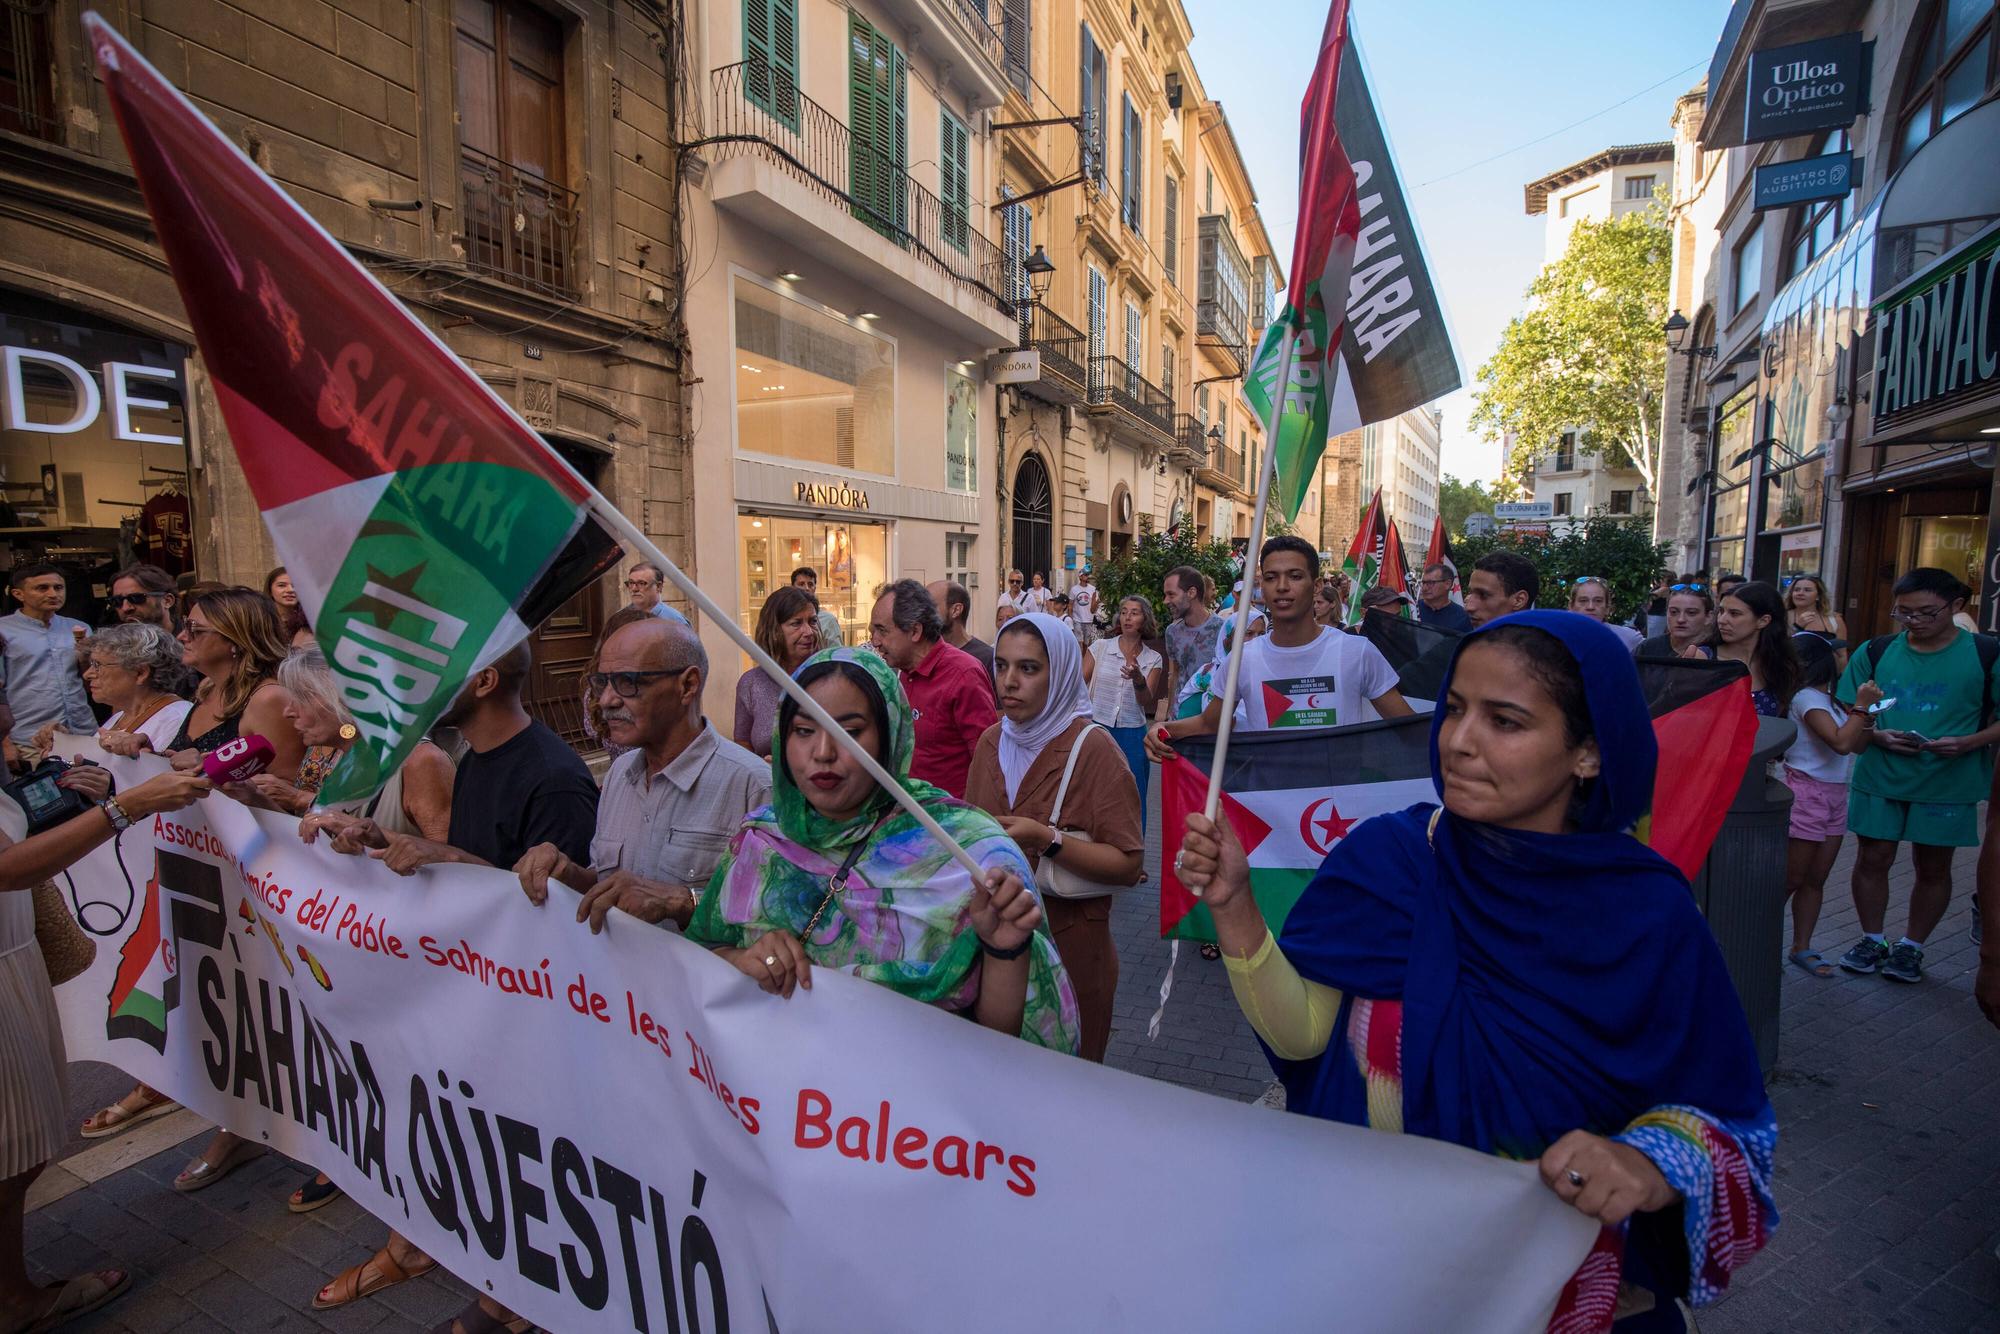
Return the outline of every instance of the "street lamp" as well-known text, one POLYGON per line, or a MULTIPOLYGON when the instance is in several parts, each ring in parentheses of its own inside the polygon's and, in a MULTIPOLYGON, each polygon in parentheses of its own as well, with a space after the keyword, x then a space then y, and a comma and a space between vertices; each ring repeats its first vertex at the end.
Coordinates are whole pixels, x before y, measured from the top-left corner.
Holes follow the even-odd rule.
POLYGON ((1042 246, 1037 245, 1034 251, 1023 264, 1023 269, 1028 278, 1034 299, 1038 304, 1044 299, 1053 279, 1055 267, 1042 246))

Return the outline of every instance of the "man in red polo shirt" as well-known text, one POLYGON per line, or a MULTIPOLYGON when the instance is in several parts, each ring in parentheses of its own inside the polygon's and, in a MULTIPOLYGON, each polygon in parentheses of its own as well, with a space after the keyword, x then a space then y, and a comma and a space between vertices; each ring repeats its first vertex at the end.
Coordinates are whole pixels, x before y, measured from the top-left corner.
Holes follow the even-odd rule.
POLYGON ((911 774, 962 799, 973 751, 984 731, 998 720, 991 680, 975 657, 943 641, 944 620, 924 584, 906 578, 891 584, 875 604, 871 617, 872 645, 897 672, 915 713, 915 739, 911 774))

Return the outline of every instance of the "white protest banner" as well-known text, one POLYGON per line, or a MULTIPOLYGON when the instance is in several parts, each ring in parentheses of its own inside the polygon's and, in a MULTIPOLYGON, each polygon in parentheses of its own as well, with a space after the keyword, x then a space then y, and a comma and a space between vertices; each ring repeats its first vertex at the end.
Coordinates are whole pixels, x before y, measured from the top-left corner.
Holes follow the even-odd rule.
MULTIPOLYGON (((1045 1051, 843 975, 816 973, 814 989, 781 1000, 674 933, 615 914, 600 937, 573 923, 574 898, 553 886, 547 908, 530 906, 510 873, 443 865, 401 879, 371 860, 301 845, 294 820, 248 809, 218 794, 185 812, 141 822, 57 880, 101 947, 93 968, 57 990, 71 1058, 110 1061, 231 1129, 318 1168, 469 1283, 547 1328, 643 1331, 1208 1330, 1266 1328, 1539 1330, 1597 1229, 1543 1188, 1531 1168, 1441 1144, 1256 1110, 1045 1051)), ((105 760, 124 787, 160 761, 105 760)), ((85 742, 58 750, 104 758, 85 742)))

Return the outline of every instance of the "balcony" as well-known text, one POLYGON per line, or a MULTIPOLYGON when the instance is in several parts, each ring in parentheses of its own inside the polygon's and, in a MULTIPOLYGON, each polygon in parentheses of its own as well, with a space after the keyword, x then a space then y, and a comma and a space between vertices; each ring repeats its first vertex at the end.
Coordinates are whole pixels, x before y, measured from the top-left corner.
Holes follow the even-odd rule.
POLYGON ((1004 100, 1008 84, 1003 38, 988 14, 988 0, 883 0, 885 10, 911 35, 911 42, 950 66, 955 82, 962 76, 974 108, 998 107, 1004 100))
POLYGON ((1122 359, 1100 355, 1090 360, 1091 413, 1107 418, 1113 437, 1141 450, 1166 450, 1174 440, 1174 413, 1170 398, 1122 359))
POLYGON ((709 137, 688 146, 711 153, 717 161, 711 188, 715 204, 793 242, 816 262, 825 262, 967 337, 991 341, 1014 337, 1018 322, 1013 294, 1025 288, 1019 265, 980 231, 983 209, 948 207, 937 195, 759 58, 716 69, 711 77, 714 112, 709 137))
POLYGON ((1245 456, 1241 452, 1226 445, 1219 445, 1210 451, 1204 464, 1198 470, 1196 479, 1199 483, 1242 496, 1249 495, 1245 456))
POLYGON ((574 246, 579 224, 579 195, 537 175, 470 148, 460 148, 463 233, 467 267, 551 296, 573 298, 578 295, 574 246))
POLYGON ((1087 336, 1037 301, 1027 307, 1027 316, 1020 328, 1020 346, 1040 352, 1041 379, 1020 387, 1027 393, 1046 402, 1061 405, 1083 405, 1090 402, 1090 360, 1087 336))
POLYGON ((1204 425, 1190 413, 1177 413, 1174 419, 1174 437, 1169 457, 1172 462, 1192 468, 1203 466, 1207 460, 1209 443, 1204 425))
POLYGON ((1199 218, 1198 241, 1197 340, 1240 376, 1247 367, 1249 270, 1225 216, 1211 214, 1199 218))

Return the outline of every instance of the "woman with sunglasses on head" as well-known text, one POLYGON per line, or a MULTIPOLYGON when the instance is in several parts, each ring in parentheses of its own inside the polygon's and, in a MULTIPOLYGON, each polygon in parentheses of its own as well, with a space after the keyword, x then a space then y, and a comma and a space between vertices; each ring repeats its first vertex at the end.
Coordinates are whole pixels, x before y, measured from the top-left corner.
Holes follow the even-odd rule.
POLYGON ((1602 624, 1563 611, 1528 610, 1493 621, 1461 640, 1432 715, 1431 767, 1440 800, 1363 821, 1333 848, 1274 939, 1249 891, 1250 867, 1232 827, 1189 815, 1179 872, 1211 911, 1236 996, 1286 1084, 1290 1111, 1391 1132, 1417 1134, 1536 1164, 1544 1186, 1604 1229, 1565 1291, 1551 1328, 1610 1330, 1622 1294, 1650 1313, 1649 1329, 1683 1329, 1673 1302, 1711 1303, 1776 1225, 1770 1187, 1776 1127, 1747 1022, 1717 945, 1678 870, 1629 833, 1653 802, 1658 750, 1632 657, 1602 624))
POLYGON ((1756 581, 1740 584, 1721 599, 1716 611, 1717 658, 1743 663, 1750 671, 1753 707, 1763 716, 1784 717, 1788 711, 1799 679, 1799 662, 1785 618, 1784 605, 1777 591, 1767 583, 1756 581))
POLYGON ((1569 602, 1569 610, 1605 624, 1630 651, 1636 652, 1643 640, 1643 636, 1629 626, 1612 622, 1613 602, 1610 582, 1599 576, 1585 575, 1572 581, 1569 602))
POLYGON ((1688 574, 1670 584, 1666 601, 1666 633, 1642 641, 1635 653, 1635 657, 1651 659, 1683 657, 1714 658, 1714 605, 1707 580, 1700 574, 1688 574))

